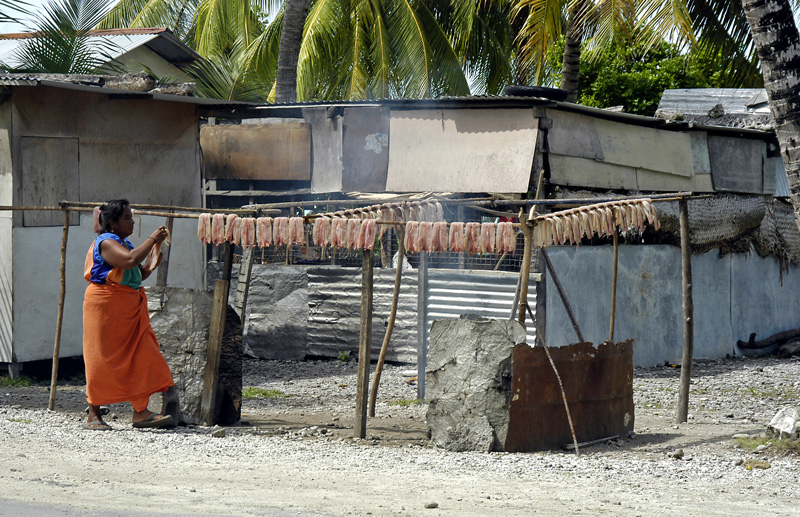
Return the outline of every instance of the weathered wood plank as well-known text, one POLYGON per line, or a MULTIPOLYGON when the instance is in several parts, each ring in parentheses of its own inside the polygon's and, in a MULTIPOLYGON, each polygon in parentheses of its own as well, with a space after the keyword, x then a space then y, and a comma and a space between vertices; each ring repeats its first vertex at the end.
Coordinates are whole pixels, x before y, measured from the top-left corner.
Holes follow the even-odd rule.
POLYGON ((208 125, 201 127, 200 138, 205 164, 204 176, 208 179, 296 180, 311 180, 311 129, 309 124, 301 123, 284 123, 282 124, 208 125))
MULTIPOLYGON (((31 206, 57 206, 61 200, 75 200, 80 198, 79 179, 79 140, 74 138, 24 137, 21 139, 22 151, 22 205, 31 206)), ((58 212, 24 211, 23 216, 24 226, 61 226, 64 217, 58 212)), ((75 212, 70 215, 70 225, 79 225, 79 213, 75 212)))

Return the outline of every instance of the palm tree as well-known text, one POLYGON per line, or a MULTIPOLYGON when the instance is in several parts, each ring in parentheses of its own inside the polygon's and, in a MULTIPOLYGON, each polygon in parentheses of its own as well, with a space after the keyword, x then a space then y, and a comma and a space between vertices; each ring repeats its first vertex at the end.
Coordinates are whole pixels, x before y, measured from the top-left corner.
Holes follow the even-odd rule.
POLYGON ((685 2, 664 2, 660 0, 622 0, 618 1, 600 0, 515 0, 512 14, 520 25, 517 39, 520 61, 520 80, 538 85, 548 73, 547 53, 558 39, 564 36, 565 46, 561 76, 561 87, 569 92, 568 100, 572 102, 576 100, 580 59, 582 44, 591 49, 613 45, 618 38, 631 39, 635 34, 649 38, 653 44, 665 37, 670 37, 680 42, 694 42, 691 22, 685 2))
POLYGON ((116 47, 112 43, 100 41, 90 45, 88 33, 106 14, 110 6, 110 0, 51 0, 39 11, 33 14, 33 36, 23 40, 15 56, 18 63, 11 70, 17 72, 77 74, 94 72, 102 66, 110 67, 111 55, 116 47))
POLYGON ((800 229, 800 108, 800 36, 795 24, 791 6, 788 0, 742 0, 743 9, 751 28, 753 40, 757 49, 770 106, 775 122, 775 127, 790 186, 790 198, 794 209, 796 223, 800 229))
POLYGON ((498 93, 513 75, 509 60, 513 37, 508 20, 509 4, 507 0, 315 0, 309 4, 306 0, 286 0, 283 10, 266 2, 249 2, 245 0, 121 0, 102 23, 101 27, 168 26, 201 54, 217 64, 232 60, 235 48, 242 79, 255 80, 262 84, 273 82, 269 95, 281 101, 340 98, 349 99, 399 96, 418 97, 470 93, 469 76, 475 93, 498 93), (270 21, 258 15, 268 11, 278 14, 270 21))

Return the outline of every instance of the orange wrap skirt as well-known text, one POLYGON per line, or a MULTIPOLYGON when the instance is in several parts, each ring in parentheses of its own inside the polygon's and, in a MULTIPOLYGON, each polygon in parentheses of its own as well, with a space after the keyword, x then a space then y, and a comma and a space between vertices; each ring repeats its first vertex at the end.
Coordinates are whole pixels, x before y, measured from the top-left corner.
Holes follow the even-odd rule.
POLYGON ((86 393, 89 404, 97 406, 129 401, 137 412, 147 408, 149 397, 154 393, 166 391, 174 382, 169 368, 159 349, 157 338, 150 324, 146 296, 143 289, 136 290, 122 285, 90 283, 86 290, 83 309, 83 350, 87 384, 86 393))

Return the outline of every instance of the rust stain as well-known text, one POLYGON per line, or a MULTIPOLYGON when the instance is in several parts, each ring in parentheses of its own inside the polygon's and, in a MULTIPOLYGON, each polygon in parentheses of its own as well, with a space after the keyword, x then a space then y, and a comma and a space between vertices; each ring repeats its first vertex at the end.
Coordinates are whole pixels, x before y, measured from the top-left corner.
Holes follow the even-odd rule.
MULTIPOLYGON (((632 378, 633 339, 621 342, 600 344, 582 343, 549 349, 564 386, 578 442, 589 441, 615 435, 625 435, 633 429, 634 417, 632 378)), ((512 398, 509 409, 509 424, 505 447, 507 452, 518 452, 554 449, 573 442, 558 382, 544 351, 540 346, 517 345, 513 350, 512 371, 512 398)))

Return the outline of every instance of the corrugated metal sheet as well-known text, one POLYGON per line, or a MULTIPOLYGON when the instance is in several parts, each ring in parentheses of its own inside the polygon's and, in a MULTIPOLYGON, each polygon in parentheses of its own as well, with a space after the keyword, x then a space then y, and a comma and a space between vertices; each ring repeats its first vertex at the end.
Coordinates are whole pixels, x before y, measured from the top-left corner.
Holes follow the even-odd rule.
POLYGON ((753 88, 700 88, 698 89, 671 89, 665 90, 659 103, 658 109, 669 111, 675 111, 687 114, 707 114, 716 104, 721 104, 726 114, 769 113, 769 106, 760 100, 765 89, 753 88))
MULTIPOLYGON (((425 296, 426 306, 425 342, 427 347, 431 323, 435 320, 456 319, 465 314, 489 318, 508 319, 511 313, 519 274, 503 272, 458 270, 428 269, 427 291, 425 296)), ((532 324, 527 326, 528 343, 533 343, 535 339, 535 331, 532 324)), ((530 289, 528 303, 535 312, 535 289, 530 289)))
MULTIPOLYGON (((341 351, 349 351, 352 358, 358 353, 360 319, 361 269, 327 266, 308 268, 308 321, 307 354, 312 356, 335 357, 341 351)), ((386 357, 386 361, 416 363, 417 323, 417 271, 403 271, 401 287, 395 324, 390 346, 386 357)), ((376 360, 381 347, 389 317, 395 276, 394 269, 374 269, 372 356, 376 360)))
POLYGON ((788 179, 785 168, 785 164, 782 158, 774 160, 775 166, 775 190, 774 197, 783 197, 788 198, 790 194, 788 179))

